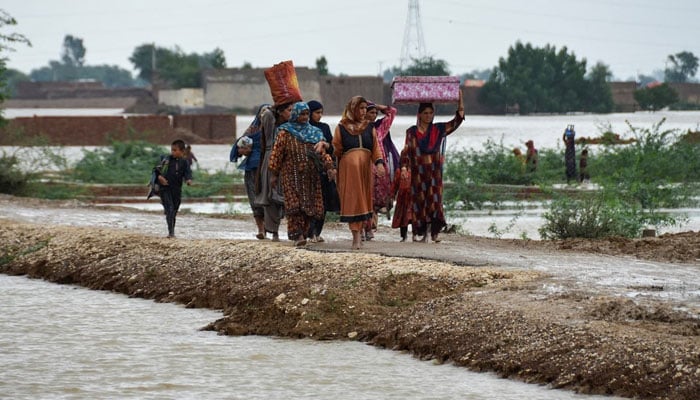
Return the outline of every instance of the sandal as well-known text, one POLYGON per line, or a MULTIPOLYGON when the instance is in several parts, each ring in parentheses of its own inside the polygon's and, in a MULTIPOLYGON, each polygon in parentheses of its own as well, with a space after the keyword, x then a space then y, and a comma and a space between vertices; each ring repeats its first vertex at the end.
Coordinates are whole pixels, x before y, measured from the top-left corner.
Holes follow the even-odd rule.
POLYGON ((321 236, 317 236, 316 241, 316 242, 321 243, 325 242, 325 241, 321 236))
POLYGON ((300 239, 295 242, 295 246, 298 247, 305 246, 307 243, 306 239, 300 239))
POLYGON ((265 234, 263 233, 259 233, 255 235, 258 240, 264 240, 265 238, 265 234))

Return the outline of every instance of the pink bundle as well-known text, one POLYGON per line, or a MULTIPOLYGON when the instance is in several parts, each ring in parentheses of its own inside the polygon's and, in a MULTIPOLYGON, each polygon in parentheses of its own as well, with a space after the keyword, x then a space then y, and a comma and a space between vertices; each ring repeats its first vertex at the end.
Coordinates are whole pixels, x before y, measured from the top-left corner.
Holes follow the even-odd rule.
POLYGON ((399 104, 429 102, 433 103, 437 102, 448 103, 459 101, 460 85, 460 81, 459 77, 453 76, 398 76, 393 78, 392 87, 392 103, 399 104))

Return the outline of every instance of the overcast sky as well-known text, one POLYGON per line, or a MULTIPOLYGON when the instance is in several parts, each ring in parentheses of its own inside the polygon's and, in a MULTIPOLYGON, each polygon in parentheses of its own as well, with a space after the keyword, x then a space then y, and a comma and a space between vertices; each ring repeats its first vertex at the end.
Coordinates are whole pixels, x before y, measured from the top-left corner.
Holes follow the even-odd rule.
MULTIPOLYGON (((325 55, 331 74, 376 75, 386 68, 399 65, 408 17, 408 0, 318 0, 296 1, 272 0, 117 0, 3 0, 0 6, 18 21, 18 25, 4 28, 2 33, 18 32, 25 35, 33 44, 31 48, 19 45, 16 52, 8 54, 8 66, 26 73, 60 58, 63 38, 68 34, 84 39, 87 65, 115 65, 134 71, 128 59, 137 46, 148 43, 173 49, 177 46, 187 53, 206 53, 218 47, 223 50, 229 67, 237 67, 248 61, 255 67, 268 67, 280 61, 290 59, 298 66, 314 67, 316 58, 325 55)), ((420 0, 420 21, 427 55, 446 61, 453 75, 494 67, 517 40, 540 48, 550 43, 558 49, 565 47, 579 59, 586 58, 589 67, 600 61, 608 65, 617 79, 635 78, 639 74, 649 75, 664 68, 668 55, 687 50, 700 57, 700 2, 688 0, 498 0, 420 0)))

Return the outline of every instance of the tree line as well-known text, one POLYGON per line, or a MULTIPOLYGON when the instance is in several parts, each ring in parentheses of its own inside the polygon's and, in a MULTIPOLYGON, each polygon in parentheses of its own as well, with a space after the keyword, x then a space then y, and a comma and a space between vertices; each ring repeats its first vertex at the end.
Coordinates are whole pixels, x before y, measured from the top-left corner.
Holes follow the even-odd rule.
MULTIPOLYGON (((559 49, 550 45, 539 47, 518 41, 508 49, 507 56, 499 59, 497 65, 490 69, 462 74, 461 79, 480 79, 486 81, 479 94, 478 101, 494 110, 503 112, 514 111, 522 114, 579 112, 606 113, 615 111, 609 83, 613 76, 608 66, 600 62, 588 68, 586 58, 580 59, 565 47, 559 49)), ((86 48, 82 38, 67 34, 63 41, 60 60, 51 60, 48 65, 33 70, 27 75, 19 71, 5 68, 5 60, 1 54, 11 49, 6 45, 0 47, 0 84, 4 90, 2 95, 12 95, 12 89, 19 81, 60 81, 91 80, 98 81, 111 88, 156 86, 164 88, 202 87, 202 71, 211 68, 218 69, 228 67, 224 52, 218 47, 207 53, 188 53, 177 47, 167 48, 149 44, 143 44, 134 49, 129 59, 137 73, 135 78, 129 71, 117 66, 85 64, 86 48)), ((678 104, 678 95, 667 83, 692 81, 698 69, 698 58, 691 52, 684 51, 668 56, 662 84, 646 86, 653 78, 643 76, 634 98, 642 109, 654 111, 672 105, 682 109, 697 108, 696 104, 678 104)), ((407 67, 391 67, 382 73, 384 80, 390 82, 394 76, 429 75, 451 75, 448 62, 432 57, 413 59, 407 67)), ((32 45, 27 39, 17 34, 3 34, 0 30, 0 43, 32 45)), ((326 56, 320 56, 315 63, 320 75, 330 75, 326 56)), ((13 18, 0 9, 0 28, 17 24, 13 18)), ((249 62, 243 62, 243 68, 253 68, 249 62)))

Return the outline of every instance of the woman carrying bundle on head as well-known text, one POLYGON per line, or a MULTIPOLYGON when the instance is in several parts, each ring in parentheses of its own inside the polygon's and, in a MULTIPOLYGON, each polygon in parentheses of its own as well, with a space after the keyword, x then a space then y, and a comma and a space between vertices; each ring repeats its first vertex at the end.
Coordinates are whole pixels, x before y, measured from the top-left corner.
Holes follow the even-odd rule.
POLYGON ((433 103, 421 103, 418 109, 417 124, 409 128, 406 132, 405 152, 402 152, 401 171, 407 170, 410 174, 411 180, 412 210, 412 230, 415 241, 425 242, 429 231, 433 242, 439 242, 438 234, 446 224, 443 203, 443 172, 445 139, 459 127, 464 119, 464 109, 461 90, 459 96, 459 104, 454 118, 446 123, 433 123, 434 113, 433 103), (416 235, 421 235, 422 239, 416 239, 416 235))
POLYGON ((264 104, 259 107, 254 119, 243 135, 233 145, 230 152, 230 162, 237 162, 240 157, 244 156, 246 158, 236 167, 240 170, 244 171, 244 183, 248 199, 258 231, 256 235, 256 239, 265 239, 264 216, 264 207, 255 204, 255 192, 256 178, 260 162, 261 148, 262 126, 261 117, 264 111, 270 108, 270 104, 264 104))

